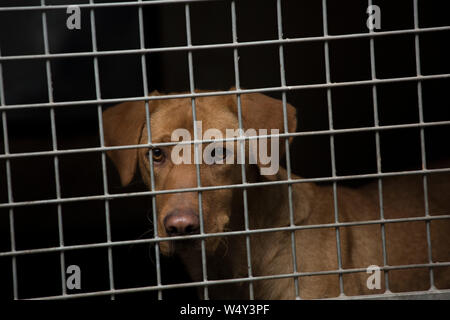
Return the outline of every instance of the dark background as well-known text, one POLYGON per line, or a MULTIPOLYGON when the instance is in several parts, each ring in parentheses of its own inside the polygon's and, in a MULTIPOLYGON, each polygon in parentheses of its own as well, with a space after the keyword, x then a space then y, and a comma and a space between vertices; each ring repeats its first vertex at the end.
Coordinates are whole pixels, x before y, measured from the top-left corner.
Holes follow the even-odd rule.
MULTIPOLYGON (((5 105, 48 102, 45 59, 2 62, 5 105)), ((40 11, 0 12, 0 48, 2 56, 44 54, 42 20, 40 11)), ((40 156, 11 159, 13 201, 39 200, 56 198, 53 157, 40 156)), ((52 150, 49 108, 28 108, 6 112, 10 153, 52 150)), ((40 205, 14 208, 16 250, 59 246, 56 205, 40 205)), ((51 60, 54 98, 56 102, 96 99, 92 56, 51 60)), ((97 105, 81 105, 55 108, 58 150, 99 146, 97 105)), ((140 54, 98 57, 102 99, 143 96, 140 54)), ((62 205, 65 245, 106 242, 105 207, 104 201, 82 201, 62 205)), ((138 7, 95 9, 98 50, 138 49, 139 45, 138 7)), ((20 298, 61 294, 59 253, 19 256, 17 260, 20 298)), ((103 194, 100 154, 84 153, 59 156, 62 198, 103 194)), ((144 6, 146 48, 187 45, 184 4, 144 6)), ((113 247, 115 287, 125 288, 157 284, 153 248, 147 244, 113 247)), ((231 10, 230 1, 191 4, 192 44, 211 44, 232 42, 231 10)), ((371 79, 369 42, 369 38, 330 41, 331 82, 366 80, 371 79)), ((150 199, 137 197, 110 201, 112 241, 152 237, 150 199)), ((353 86, 332 89, 334 127, 338 129, 373 126, 372 86, 353 86)), ((324 47, 323 41, 284 45, 287 85, 317 84, 325 82, 324 47)), ((414 34, 375 38, 377 79, 415 76, 414 34)), ((416 81, 377 85, 380 125, 415 123, 419 120, 416 81)), ((241 85, 244 89, 280 86, 278 45, 239 48, 241 85)), ((338 134, 335 138, 337 175, 376 173, 375 133, 338 134)), ((277 39, 276 1, 236 0, 238 38, 240 42, 277 39)), ((162 92, 189 91, 187 51, 146 54, 149 90, 157 89, 162 92)), ((381 131, 380 136, 383 172, 421 168, 419 129, 381 131)), ((224 90, 234 85, 233 49, 194 51, 195 86, 200 89, 224 90)), ((303 177, 322 177, 331 175, 329 135, 295 138, 291 152, 293 172, 303 177)), ((65 27, 67 15, 64 10, 51 10, 47 13, 50 53, 92 51, 89 10, 82 10, 81 31, 69 30, 65 27)), ((323 36, 321 1, 282 0, 284 38, 323 36)), ((298 110, 299 131, 328 130, 326 88, 290 91, 287 98, 298 110)), ((66 265, 78 264, 82 271, 82 291, 109 290, 107 249, 73 250, 66 253, 66 265)), ((328 1, 328 28, 331 35, 367 32, 367 1, 328 1)), ((450 74, 449 30, 420 34, 422 75, 450 74)), ((429 121, 450 120, 449 79, 423 81, 424 120, 429 121)), ((408 29, 414 28, 413 1, 373 1, 381 7, 381 31, 408 29)), ((449 141, 450 126, 425 128, 427 162, 450 157, 449 141)), ((419 4, 419 27, 450 26, 448 12, 442 2, 421 0, 419 4)), ((163 283, 186 282, 186 272, 176 259, 161 257, 163 283)), ((12 298, 11 258, 0 258, 0 298, 12 298)), ((113 193, 145 190, 138 178, 130 187, 122 188, 112 164, 107 161, 109 191, 113 193)), ((8 211, 0 208, 0 253, 11 250, 8 211)), ((8 202, 5 161, 0 159, 0 203, 8 202)), ((0 0, 0 6, 41 5, 39 0, 0 0)), ((165 291, 164 298, 193 297, 195 289, 165 291)), ((47 4, 85 3, 88 1, 46 0, 47 4)), ((2 124, 0 124, 0 154, 4 153, 2 124)), ((156 299, 156 292, 146 292, 138 295, 156 299)), ((122 299, 134 298, 137 294, 117 296, 122 299)), ((352 187, 367 181, 348 183, 352 187)))

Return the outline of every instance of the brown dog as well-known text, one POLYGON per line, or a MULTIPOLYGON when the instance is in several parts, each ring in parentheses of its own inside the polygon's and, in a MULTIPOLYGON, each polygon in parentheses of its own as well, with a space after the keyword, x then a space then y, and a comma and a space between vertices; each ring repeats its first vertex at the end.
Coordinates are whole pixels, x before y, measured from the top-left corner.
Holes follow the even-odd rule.
MULTIPOLYGON (((327 271, 338 270, 336 227, 295 230, 296 259, 299 272, 325 272, 325 274, 298 277, 300 298, 336 297, 340 294, 339 275, 327 271)), ((382 234, 380 223, 339 227, 342 269, 360 268, 360 273, 343 273, 343 289, 346 296, 384 292, 384 275, 382 271, 381 289, 368 290, 366 282, 370 274, 364 272, 369 265, 383 266, 382 234)), ((291 240, 292 230, 250 234, 252 276, 262 276, 288 274, 294 272, 291 240)), ((160 237, 197 233, 200 229, 198 196, 197 191, 156 195, 157 226, 160 237)), ((423 264, 428 262, 426 223, 422 221, 385 223, 387 265, 392 265, 423 264)), ((243 192, 241 188, 228 188, 201 192, 204 232, 209 233, 244 230, 243 192)), ((249 230, 289 226, 288 186, 283 184, 247 188, 249 230)), ((103 115, 105 140, 107 146, 146 144, 148 140, 144 102, 127 102, 106 110, 103 115)), ((246 239, 244 235, 206 238, 207 276, 209 280, 248 277, 246 239)), ((425 213, 422 176, 404 176, 383 179, 384 219, 411 217, 423 217, 425 213)), ((294 223, 299 226, 335 223, 332 187, 309 183, 292 183, 294 223)), ((184 127, 193 135, 191 99, 172 99, 150 101, 152 142, 170 142, 172 131, 184 127)), ((376 181, 356 190, 338 186, 337 193, 339 222, 350 222, 380 219, 378 187, 376 181)), ((155 190, 165 190, 197 187, 196 164, 174 164, 171 158, 172 145, 153 149, 155 190)), ((244 129, 278 129, 284 133, 282 102, 261 94, 242 95, 242 119, 244 129)), ((203 130, 216 127, 225 134, 225 130, 238 128, 236 96, 201 97, 196 99, 196 119, 202 121, 203 130)), ((131 182, 138 166, 145 183, 151 187, 149 152, 147 148, 108 151, 108 153, 118 170, 123 186, 131 182)), ((162 254, 176 254, 180 256, 194 281, 203 280, 200 239, 160 242, 162 254)), ((242 184, 241 164, 199 164, 202 187, 242 184)), ((424 267, 388 271, 390 291, 428 290, 430 286, 429 268, 424 267)), ((429 212, 431 216, 450 214, 450 176, 437 174, 428 176, 429 212)), ((253 282, 255 299, 295 299, 294 277, 282 277, 278 279, 261 279, 253 282)), ((433 262, 450 262, 450 220, 431 220, 430 225, 433 262)), ((210 298, 248 298, 248 281, 235 284, 209 286, 210 298)), ((248 183, 288 179, 283 167, 275 175, 267 176, 260 175, 261 162, 254 165, 246 163, 245 170, 248 183)), ((450 266, 435 266, 432 271, 436 288, 450 288, 450 266)), ((287 105, 288 132, 294 132, 296 128, 296 108, 287 105)), ((284 153, 284 141, 280 141, 280 156, 284 153)), ((293 174, 292 179, 301 179, 293 174)))

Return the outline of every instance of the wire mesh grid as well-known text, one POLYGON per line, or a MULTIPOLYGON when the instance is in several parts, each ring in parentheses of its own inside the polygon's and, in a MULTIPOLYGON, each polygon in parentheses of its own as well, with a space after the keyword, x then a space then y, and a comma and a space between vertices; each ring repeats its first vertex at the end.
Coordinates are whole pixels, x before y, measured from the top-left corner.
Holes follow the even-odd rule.
MULTIPOLYGON (((47 18, 48 11, 67 9, 67 5, 48 5, 45 0, 41 0, 40 6, 0 7, 0 12, 17 11, 40 11, 42 21, 44 53, 25 55, 0 55, 0 109, 2 118, 4 153, 0 155, 0 159, 5 161, 6 175, 7 202, 0 204, 0 208, 8 211, 11 249, 0 253, 0 258, 11 258, 13 297, 19 299, 17 256, 59 252, 61 279, 61 294, 37 299, 64 299, 99 296, 109 296, 112 300, 119 294, 147 291, 157 291, 159 299, 163 299, 163 290, 190 287, 202 287, 204 300, 209 298, 208 289, 213 285, 236 283, 249 283, 249 299, 254 299, 254 282, 262 280, 292 278, 295 284, 295 298, 300 299, 299 278, 317 275, 339 275, 340 299, 354 298, 345 295, 343 276, 350 273, 365 272, 365 268, 343 269, 341 250, 341 231, 343 227, 371 225, 380 225, 381 231, 383 265, 379 267, 384 272, 385 294, 369 296, 373 298, 406 297, 418 296, 423 297, 450 294, 450 290, 438 290, 434 284, 434 267, 450 267, 450 262, 433 262, 430 229, 431 221, 450 219, 450 213, 437 216, 430 215, 427 182, 428 175, 450 172, 450 168, 428 169, 427 162, 424 128, 450 125, 450 121, 424 121, 422 82, 450 78, 449 73, 422 75, 419 36, 423 34, 450 30, 450 26, 420 28, 418 0, 411 0, 414 8, 414 28, 391 31, 383 31, 354 34, 330 35, 328 31, 328 19, 327 0, 322 0, 322 15, 323 35, 314 37, 284 38, 283 33, 282 0, 276 0, 277 39, 239 42, 237 35, 236 1, 230 1, 232 28, 232 43, 223 43, 194 45, 192 41, 190 7, 191 3, 208 2, 212 0, 168 0, 95 3, 91 0, 86 4, 78 4, 80 8, 89 12, 92 51, 65 53, 50 53, 47 18), (241 135, 221 141, 236 141, 243 151, 244 141, 264 137, 283 137, 328 136, 331 159, 331 176, 315 178, 291 179, 291 161, 288 139, 285 139, 287 180, 248 183, 244 164, 241 165, 242 183, 230 185, 202 186, 198 161, 196 167, 197 187, 156 191, 152 155, 153 148, 183 144, 194 145, 196 151, 200 144, 218 140, 201 140, 196 133, 196 99, 200 97, 227 95, 237 95, 239 129, 243 128, 241 104, 241 94, 280 92, 282 99, 284 132, 277 135, 250 137, 241 135), (112 241, 109 203, 118 198, 152 197, 153 221, 157 221, 156 195, 195 192, 198 196, 200 224, 200 234, 163 238, 159 236, 157 223, 154 224, 153 237, 149 239, 112 241), (54 102, 51 60, 86 57, 91 59, 94 67, 95 99, 82 101, 86 107, 97 106, 100 146, 80 149, 58 149, 55 114, 55 109, 80 104, 80 101, 54 102), (148 144, 120 146, 105 146, 102 118, 103 105, 128 101, 145 101, 148 144), (121 150, 132 148, 149 148, 151 187, 148 191, 111 194, 108 189, 106 151, 121 150), (57 206, 59 246, 52 247, 18 250, 15 244, 14 208, 52 204, 57 206), (48 92, 48 102, 27 104, 6 104, 2 64, 9 61, 23 61, 28 60, 44 60, 48 92), (48 151, 22 152, 10 153, 6 113, 11 110, 37 109, 49 108, 50 114, 52 149, 48 151), (194 132, 193 141, 152 143, 149 103, 154 100, 176 99, 191 98, 194 132), (10 161, 15 159, 48 156, 53 160, 56 191, 56 197, 52 199, 25 201, 15 201, 13 197, 13 185, 10 161), (108 254, 108 268, 109 290, 75 293, 67 293, 65 254, 70 251, 106 247, 108 254), (95 9, 110 7, 138 7, 139 48, 123 50, 98 50, 96 28, 95 9), (81 153, 101 153, 103 194, 78 197, 62 197, 59 170, 59 156, 81 153), (75 245, 65 245, 64 240, 62 204, 95 200, 103 201, 105 210, 106 242, 75 245), (156 285, 133 288, 117 289, 114 282, 113 248, 133 244, 153 244, 156 268, 156 285), (105 56, 137 55, 141 57, 142 84, 144 95, 127 98, 102 98, 98 58, 105 56), (201 239, 202 280, 188 283, 162 284, 159 243, 176 240, 201 239), (149 96, 146 54, 187 51, 189 78, 189 92, 184 94, 149 96), (186 29, 186 46, 147 48, 145 42, 143 8, 147 6, 176 4, 184 6, 186 29), (426 222, 427 253, 428 263, 390 266, 387 257, 385 226, 390 223, 421 221, 426 222), (296 254, 295 231, 322 228, 335 228, 338 269, 329 271, 299 272, 296 254), (243 194, 244 218, 244 230, 206 233, 203 221, 202 192, 221 189, 241 189, 243 194), (289 226, 252 230, 249 225, 247 189, 273 185, 288 185, 289 226), (292 263, 293 269, 291 273, 266 276, 255 276, 253 272, 250 235, 286 231, 291 233, 292 263), (385 218, 383 207, 383 177, 418 175, 423 177, 424 203, 425 211, 423 216, 391 219, 385 218), (378 193, 380 212, 378 220, 347 222, 339 222, 337 183, 356 179, 377 179, 378 193), (377 173, 339 176, 336 170, 335 147, 335 137, 342 134, 362 132, 375 133, 377 173), (315 225, 295 225, 292 187, 295 183, 326 182, 332 183, 334 211, 334 222, 315 225), (246 277, 216 280, 208 279, 205 239, 216 237, 228 237, 244 235, 245 239, 246 261, 248 273, 246 277), (380 133, 384 131, 415 128, 420 130, 421 170, 383 172, 381 168, 380 133), (339 82, 332 82, 331 77, 329 42, 347 39, 369 39, 371 78, 366 80, 339 82), (374 39, 394 35, 414 35, 416 76, 377 79, 374 39), (289 133, 287 115, 287 92, 321 88, 326 90, 328 118, 328 129, 289 133), (193 52, 214 49, 233 49, 234 89, 227 91, 195 92, 193 52), (374 125, 367 127, 336 129, 333 124, 332 88, 368 86, 372 88, 373 115, 374 125), (240 81, 239 48, 277 45, 281 86, 251 89, 242 89, 240 81), (325 83, 313 84, 287 85, 285 71, 284 46, 289 44, 317 42, 323 44, 325 68, 325 83), (377 92, 377 85, 413 82, 417 85, 419 123, 380 125, 377 92), (420 293, 391 293, 389 285, 389 271, 417 268, 429 268, 430 290, 420 293)), ((372 5, 372 1, 368 0, 367 6, 372 5)))

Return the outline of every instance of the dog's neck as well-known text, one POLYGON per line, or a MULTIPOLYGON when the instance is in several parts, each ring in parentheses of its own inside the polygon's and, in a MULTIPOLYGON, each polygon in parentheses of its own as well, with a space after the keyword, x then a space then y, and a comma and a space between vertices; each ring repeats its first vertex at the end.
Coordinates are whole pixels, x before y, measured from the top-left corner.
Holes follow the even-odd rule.
MULTIPOLYGON (((248 218, 249 223, 248 228, 252 230, 290 226, 289 189, 288 184, 273 184, 260 187, 247 188, 248 218)), ((238 278, 244 278, 248 276, 247 255, 247 246, 245 236, 229 236, 222 244, 213 257, 209 257, 209 263, 208 270, 215 270, 215 274, 210 276, 217 279, 238 278)), ((265 270, 260 269, 267 267, 267 259, 265 253, 272 254, 274 248, 272 240, 290 243, 290 232, 269 232, 269 233, 250 235, 253 270, 255 274, 266 274, 265 270)), ((303 183, 296 183, 291 185, 292 191, 292 212, 295 225, 308 224, 312 207, 310 202, 314 199, 315 185, 303 183)), ((229 230, 234 231, 245 230, 244 216, 245 216, 242 190, 236 200, 230 221, 229 230)), ((281 169, 276 179, 270 179, 249 173, 247 177, 249 182, 256 182, 279 181, 287 180, 287 175, 285 169, 281 169)), ((248 298, 248 284, 244 283, 236 286, 232 289, 240 298, 248 298)), ((217 288, 219 297, 221 288, 217 288)), ((294 180, 300 178, 293 175, 294 180)), ((277 268, 273 264, 270 268, 277 268)), ((211 295, 214 296, 214 288, 211 295)))
MULTIPOLYGON (((249 202, 254 206, 249 208, 250 229, 282 227, 290 225, 290 215, 292 212, 293 218, 293 222, 297 225, 304 224, 311 214, 311 202, 314 197, 315 185, 302 183, 289 184, 275 184, 259 187, 249 188, 248 192, 249 202), (289 203, 293 203, 291 209, 289 203)), ((267 182, 284 181, 288 180, 286 169, 280 168, 279 173, 275 176, 267 178, 263 176, 258 176, 256 182, 267 182)), ((290 178, 301 179, 297 175, 290 178)))

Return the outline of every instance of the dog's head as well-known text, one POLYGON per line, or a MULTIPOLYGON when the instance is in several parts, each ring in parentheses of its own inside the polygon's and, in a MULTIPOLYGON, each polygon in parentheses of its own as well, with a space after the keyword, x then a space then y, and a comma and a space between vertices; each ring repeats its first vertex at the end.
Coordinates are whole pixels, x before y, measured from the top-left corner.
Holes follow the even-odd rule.
MULTIPOLYGON (((169 143, 169 145, 151 148, 142 148, 111 150, 106 152, 117 168, 123 185, 129 184, 133 178, 138 166, 143 180, 150 189, 159 190, 176 190, 198 187, 198 178, 202 187, 235 185, 242 183, 242 162, 244 165, 247 181, 255 181, 265 169, 269 173, 265 178, 274 179, 277 174, 268 168, 283 155, 285 143, 284 139, 249 139, 241 143, 235 140, 230 140, 230 134, 239 135, 239 123, 237 97, 233 95, 200 97, 195 99, 196 136, 194 133, 194 124, 192 102, 190 98, 149 101, 148 114, 144 102, 127 102, 107 109, 103 114, 104 137, 106 146, 115 146, 149 144, 149 132, 153 143, 169 143), (211 141, 203 144, 173 144, 174 141, 189 141, 204 139, 211 141), (268 150, 255 154, 265 145, 269 146, 268 150), (150 129, 147 125, 146 118, 149 113, 150 118, 150 129), (224 142, 210 142, 216 139, 229 139, 224 142), (151 178, 151 163, 153 163, 154 174, 151 178), (268 154, 271 160, 262 159, 268 154)), ((192 234, 200 232, 199 196, 198 191, 191 191, 162 193, 156 196, 157 214, 158 220, 155 224, 161 237, 192 234)), ((250 136, 277 133, 285 133, 282 101, 260 94, 241 95, 241 107, 243 134, 250 136)), ((242 216, 242 188, 225 188, 201 191, 201 204, 204 233, 222 232, 228 228, 233 214, 242 216)), ((294 132, 296 128, 296 109, 287 103, 287 123, 289 132, 294 132)), ((186 243, 178 241, 174 243, 165 241, 160 244, 162 253, 169 254, 186 243)), ((219 242, 218 237, 206 239, 207 251, 215 251, 219 242)), ((159 95, 156 91, 151 95, 159 95)), ((198 250, 198 240, 195 246, 198 250)))

